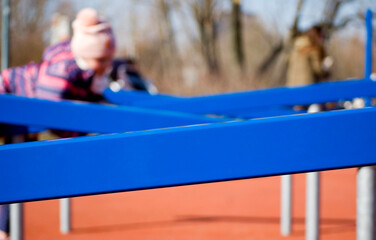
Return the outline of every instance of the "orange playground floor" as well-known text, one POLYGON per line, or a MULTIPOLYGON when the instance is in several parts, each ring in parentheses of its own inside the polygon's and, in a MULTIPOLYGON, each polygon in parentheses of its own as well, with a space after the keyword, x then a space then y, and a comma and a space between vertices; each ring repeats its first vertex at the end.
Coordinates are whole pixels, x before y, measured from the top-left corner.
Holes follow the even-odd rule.
MULTIPOLYGON (((168 188, 73 198, 72 203, 72 216, 73 230, 70 234, 62 235, 59 230, 59 200, 54 200, 26 203, 24 211, 25 215, 25 240, 43 240, 74 239, 87 240, 118 239, 141 240, 193 240, 197 239, 214 240, 248 240, 305 239, 305 174, 296 174, 293 179, 293 230, 291 236, 286 237, 280 236, 280 177, 272 177, 168 188)), ((325 171, 321 176, 321 240, 330 240, 335 239, 346 240, 355 239, 356 207, 356 169, 325 171)))

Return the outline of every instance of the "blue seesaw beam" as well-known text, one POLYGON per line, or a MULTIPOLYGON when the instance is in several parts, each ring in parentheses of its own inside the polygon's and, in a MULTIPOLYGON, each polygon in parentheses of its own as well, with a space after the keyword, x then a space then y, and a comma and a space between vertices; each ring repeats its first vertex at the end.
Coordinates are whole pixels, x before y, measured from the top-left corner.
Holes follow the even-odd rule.
MULTIPOLYGON (((376 82, 370 81, 353 80, 351 81, 331 82, 293 88, 280 88, 200 97, 186 98, 175 98, 168 96, 169 101, 164 100, 154 101, 154 96, 149 96, 151 100, 137 105, 156 109, 161 111, 131 107, 119 107, 94 104, 63 102, 59 103, 19 97, 8 95, 0 95, 0 108, 2 112, 0 116, 0 123, 41 126, 65 130, 72 130, 86 132, 95 132, 106 133, 139 130, 196 124, 228 121, 228 119, 208 118, 178 112, 197 113, 203 114, 214 113, 239 118, 255 118, 302 113, 282 105, 305 105, 316 103, 351 99, 355 97, 376 97, 376 82), (149 104, 159 105, 153 107, 145 106, 149 104), (80 124, 85 119, 86 125, 80 124), (177 112, 170 112, 172 110, 177 112)), ((108 96, 112 96, 107 91, 108 96)))
POLYGON ((371 165, 376 164, 376 108, 362 109, 298 115, 236 122, 212 124, 108 135, 83 137, 78 138, 7 145, 0 146, 0 156, 2 167, 7 170, 2 173, 0 203, 16 202, 134 190, 191 184, 313 171, 371 165))
POLYGON ((99 133, 109 133, 131 131, 160 128, 180 126, 196 124, 222 122, 229 119, 213 118, 193 115, 185 113, 180 113, 146 109, 140 109, 133 107, 117 106, 86 103, 80 103, 65 101, 57 102, 16 96, 6 94, 0 96, 0 123, 23 125, 32 125, 64 130, 99 133))
POLYGON ((107 95, 111 100, 111 102, 116 103, 123 103, 120 105, 135 105, 136 103, 141 101, 153 99, 153 101, 157 101, 170 99, 170 100, 183 98, 183 97, 175 95, 162 94, 160 93, 155 94, 151 94, 147 92, 138 90, 125 90, 113 91, 109 88, 108 87, 105 91, 105 95, 107 95))
POLYGON ((365 55, 365 75, 364 77, 369 81, 372 73, 372 49, 373 37, 372 18, 373 13, 372 12, 369 8, 366 12, 365 24, 366 26, 366 36, 365 55))
MULTIPOLYGON (((376 96, 376 82, 372 81, 364 81, 364 79, 351 80, 330 82, 321 83, 298 87, 282 87, 269 89, 250 91, 228 93, 187 98, 180 98, 158 99, 154 100, 152 95, 148 100, 138 101, 134 102, 134 106, 153 109, 159 109, 197 114, 218 114, 232 117, 242 112, 243 114, 263 108, 269 108, 275 106, 309 105, 313 103, 317 103, 336 102, 340 100, 351 100, 356 97, 372 97, 376 96)), ((123 104, 121 98, 114 99, 110 90, 105 93, 106 99, 110 102, 121 105, 123 104)))
MULTIPOLYGON (((159 94, 153 95, 139 91, 133 90, 129 91, 125 90, 114 92, 109 89, 105 90, 105 95, 108 101, 114 104, 120 105, 131 106, 141 106, 144 108, 145 103, 152 102, 158 106, 160 101, 163 106, 166 100, 169 102, 173 102, 196 97, 190 97, 160 96, 159 94)), ((242 109, 232 110, 226 114, 236 118, 244 118, 248 119, 253 118, 268 117, 304 113, 307 111, 296 111, 290 106, 268 106, 266 107, 257 107, 250 109, 242 109)), ((147 106, 146 108, 155 109, 159 109, 163 110, 164 106, 150 107, 147 106)), ((185 109, 180 109, 179 112, 186 112, 185 109)))
POLYGON ((231 115, 232 117, 236 116, 236 118, 241 119, 253 119, 257 118, 274 117, 281 116, 298 114, 307 113, 307 111, 305 110, 294 110, 292 106, 268 106, 270 107, 258 108, 253 108, 250 110, 246 110, 242 109, 238 110, 234 110, 225 115, 227 116, 231 115))
MULTIPOLYGON (((210 113, 233 116, 240 113, 246 117, 248 112, 255 112, 254 108, 267 108, 271 106, 281 106, 308 105, 314 103, 323 103, 332 101, 335 102, 339 100, 351 100, 356 97, 375 97, 375 87, 376 83, 360 81, 358 80, 369 80, 372 72, 372 12, 369 8, 366 13, 366 17, 365 21, 366 29, 365 66, 365 73, 364 79, 359 79, 355 81, 343 81, 315 84, 313 88, 304 86, 296 88, 277 88, 264 90, 202 96, 187 98, 174 98, 172 95, 167 98, 156 96, 147 96, 145 100, 142 98, 131 100, 132 96, 124 97, 127 93, 115 93, 108 89, 105 93, 105 96, 109 102, 121 105, 126 104, 131 104, 135 106, 150 108, 203 114, 210 113)), ((252 115, 247 117, 254 117, 252 115)))

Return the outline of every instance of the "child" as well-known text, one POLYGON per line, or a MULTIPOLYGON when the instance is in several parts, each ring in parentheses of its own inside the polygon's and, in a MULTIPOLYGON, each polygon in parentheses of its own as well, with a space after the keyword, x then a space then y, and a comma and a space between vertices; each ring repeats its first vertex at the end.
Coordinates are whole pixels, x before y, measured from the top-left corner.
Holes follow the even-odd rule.
POLYGON ((72 40, 60 43, 46 49, 43 55, 43 60, 41 64, 32 63, 19 67, 7 69, 1 73, 2 80, 0 86, 0 93, 11 93, 22 96, 33 97, 54 100, 64 99, 90 101, 97 101, 101 99, 101 95, 104 89, 108 86, 109 81, 106 76, 111 67, 115 48, 115 41, 110 24, 99 18, 97 12, 93 9, 86 8, 80 11, 72 24, 73 30, 72 40))
MULTIPOLYGON (((80 11, 72 24, 73 30, 72 40, 60 43, 46 49, 43 55, 43 61, 39 64, 31 63, 24 66, 7 69, 1 73, 0 84, 0 93, 12 93, 20 96, 33 97, 54 100, 69 99, 95 102, 103 99, 102 94, 105 88, 109 86, 109 81, 107 77, 111 69, 115 48, 115 41, 111 27, 109 23, 99 18, 97 12, 93 9, 86 8, 80 11)), ((9 211, 7 206, 1 206, 0 215, 0 239, 7 239, 9 232, 9 211)))

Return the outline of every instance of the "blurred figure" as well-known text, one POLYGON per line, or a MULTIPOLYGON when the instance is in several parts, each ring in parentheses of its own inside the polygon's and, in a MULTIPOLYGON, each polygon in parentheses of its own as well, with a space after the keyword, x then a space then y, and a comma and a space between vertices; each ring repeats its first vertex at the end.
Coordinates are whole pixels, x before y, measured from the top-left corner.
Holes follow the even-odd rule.
MULTIPOLYGON (((328 80, 331 68, 333 64, 333 60, 331 57, 327 56, 324 47, 324 37, 322 28, 319 26, 314 26, 296 38, 294 42, 292 51, 289 58, 289 62, 287 72, 287 79, 286 86, 292 87, 317 83, 328 80)), ((337 107, 337 103, 328 103, 324 105, 315 104, 310 107, 312 109, 302 106, 294 106, 295 111, 305 109, 312 111, 321 111, 327 109, 332 109, 337 107)))
POLYGON ((318 26, 314 26, 300 36, 295 39, 292 51, 289 58, 289 63, 287 73, 287 86, 294 86, 311 84, 326 80, 329 76, 329 71, 333 63, 333 59, 327 56, 323 45, 324 38, 322 28, 318 26))
MULTIPOLYGON (((0 93, 8 93, 15 94, 20 96, 33 97, 52 100, 60 100, 64 99, 97 102, 103 99, 102 93, 108 86, 110 82, 108 76, 112 66, 113 58, 115 51, 115 41, 111 26, 108 22, 100 18, 94 9, 87 8, 80 11, 72 24, 73 30, 73 35, 71 41, 66 41, 52 46, 46 49, 43 55, 43 61, 40 63, 30 63, 24 66, 6 69, 1 73, 0 84, 0 93)), ((7 206, 2 206, 0 212, 0 239, 7 239, 9 232, 9 211, 7 206)), ((68 135, 70 137, 79 135, 70 131, 68 135)))
MULTIPOLYGON (((43 59, 41 63, 30 63, 24 66, 6 69, 1 73, 0 82, 0 93, 9 93, 21 96, 32 97, 53 100, 76 100, 94 102, 100 102, 104 100, 103 95, 103 91, 110 86, 118 90, 123 89, 133 89, 146 91, 150 93, 156 93, 156 89, 154 85, 140 74, 137 68, 135 60, 129 59, 118 59, 114 60, 115 46, 115 41, 111 26, 108 22, 100 18, 94 9, 87 8, 79 11, 72 25, 73 35, 71 40, 61 42, 61 38, 55 39, 58 43, 47 48, 43 54, 43 59)), ((0 207, 0 240, 7 239, 9 232, 9 207, 5 205, 0 207)), ((74 132, 53 130, 52 132, 60 137, 74 137, 86 134, 74 132)), ((67 29, 65 25, 58 25, 55 30, 67 29)), ((57 25, 60 16, 55 16, 57 25)), ((6 138, 4 143, 10 143, 8 138, 6 138)), ((0 124, 0 130, 6 127, 0 124)), ((66 24, 67 20, 65 17, 63 23, 66 24)), ((62 31, 65 38, 67 33, 62 31)), ((61 36, 60 31, 56 35, 61 36)))
MULTIPOLYGON (((157 92, 156 87, 152 83, 152 82, 144 78, 140 73, 137 67, 137 61, 133 58, 118 58, 113 60, 112 67, 111 71, 109 75, 110 79, 110 88, 114 91, 118 91, 122 89, 147 91, 152 94, 157 92)), ((69 40, 72 32, 70 25, 70 20, 68 15, 61 14, 57 12, 53 15, 50 28, 51 37, 50 40, 50 44, 53 45, 69 40)))
POLYGON ((33 97, 54 100, 67 99, 89 101, 98 101, 101 97, 103 90, 109 85, 108 74, 111 69, 113 57, 115 50, 115 41, 110 24, 106 20, 100 19, 95 9, 83 9, 78 14, 72 25, 73 29, 73 36, 71 41, 67 41, 51 46, 44 51, 42 63, 30 63, 24 66, 7 69, 1 73, 2 80, 0 86, 0 93, 10 93, 22 96, 33 97))
POLYGON ((114 60, 112 65, 112 69, 109 75, 111 83, 110 82, 110 87, 113 91, 117 91, 121 89, 136 90, 146 91, 151 94, 156 94, 158 91, 155 85, 150 81, 146 79, 141 75, 137 66, 136 60, 131 58, 119 58, 114 60))

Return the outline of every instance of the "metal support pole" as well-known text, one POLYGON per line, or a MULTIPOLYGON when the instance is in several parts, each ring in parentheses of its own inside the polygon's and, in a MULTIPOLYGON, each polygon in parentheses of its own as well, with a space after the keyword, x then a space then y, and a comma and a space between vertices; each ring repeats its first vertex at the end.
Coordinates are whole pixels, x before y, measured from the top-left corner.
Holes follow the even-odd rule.
MULTIPOLYGON (((359 168, 357 175, 357 220, 356 224, 357 228, 357 240, 376 240, 375 231, 376 216, 375 211, 375 191, 376 183, 375 185, 376 177, 376 169, 372 166, 359 168)), ((367 107, 371 106, 371 99, 365 98, 363 106, 367 107)))
POLYGON ((372 73, 372 39, 373 35, 372 22, 372 11, 368 9, 366 13, 365 26, 366 24, 366 37, 365 56, 365 75, 364 77, 369 80, 372 73))
POLYGON ((320 172, 311 172, 307 174, 307 178, 306 176, 307 181, 306 198, 306 240, 318 240, 320 235, 320 227, 319 229, 320 221, 320 189, 320 172))
MULTIPOLYGON (((306 240, 318 240, 320 235, 320 202, 320 172, 311 172, 306 174, 306 234, 306 240)), ((312 104, 308 109, 308 113, 316 113, 321 111, 321 105, 317 104, 312 104)))
POLYGON ((292 217, 292 175, 284 175, 282 176, 281 177, 281 221, 281 233, 284 237, 285 236, 289 235, 291 233, 292 217))
POLYGON ((357 223, 356 221, 357 229, 357 240, 375 240, 375 229, 374 225, 376 221, 375 220, 375 198, 374 189, 376 185, 375 182, 375 168, 371 166, 359 168, 357 176, 357 223))
POLYGON ((70 198, 62 198, 64 199, 60 199, 60 229, 61 233, 66 234, 70 232, 71 230, 71 211, 70 202, 70 198))
MULTIPOLYGON (((10 221, 10 240, 23 240, 24 231, 23 226, 23 204, 21 203, 17 203, 15 204, 10 204, 10 217, 9 215, 10 221)), ((23 135, 16 135, 12 137, 12 142, 15 143, 19 143, 24 142, 25 139, 23 135)))
POLYGON ((21 203, 17 203, 15 204, 10 204, 10 240, 22 240, 23 238, 23 206, 21 203))
MULTIPOLYGON (((357 230, 356 231, 358 240, 374 240, 376 239, 374 226, 376 222, 375 205, 375 193, 376 169, 372 166, 367 167, 363 167, 359 168, 357 175, 357 223, 356 221, 357 230)), ((367 10, 365 19, 366 31, 365 61, 365 79, 368 80, 372 72, 372 37, 373 33, 372 24, 372 10, 367 10)), ((371 107, 371 99, 366 98, 364 101, 364 107, 371 107)))

